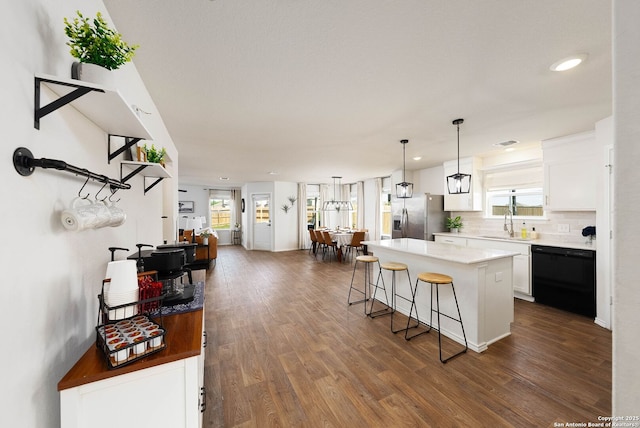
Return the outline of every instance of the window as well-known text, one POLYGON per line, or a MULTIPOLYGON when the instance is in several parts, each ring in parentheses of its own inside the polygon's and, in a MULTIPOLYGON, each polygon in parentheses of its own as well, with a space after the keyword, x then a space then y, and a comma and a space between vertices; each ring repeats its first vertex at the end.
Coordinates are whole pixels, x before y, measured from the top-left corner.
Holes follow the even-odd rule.
POLYGON ((270 208, 269 204, 270 200, 268 197, 264 197, 254 196, 254 205, 255 217, 254 222, 255 224, 266 223, 270 223, 271 219, 270 218, 270 208))
POLYGON ((391 210, 391 177, 383 177, 382 180, 382 187, 380 199, 381 203, 380 211, 381 213, 381 236, 391 236, 392 215, 391 210))
POLYGON ((320 211, 319 203, 320 193, 320 185, 310 184, 306 187, 307 198, 306 203, 307 224, 308 228, 312 226, 314 230, 319 227, 320 211))
POLYGON ((529 217, 540 218, 544 217, 543 202, 543 193, 542 188, 533 188, 529 189, 521 189, 503 190, 487 191, 487 208, 486 217, 502 217, 510 211, 514 217, 529 217))
POLYGON ((216 198, 211 197, 210 200, 211 228, 219 230, 230 229, 231 217, 231 208, 232 204, 230 199, 216 198))

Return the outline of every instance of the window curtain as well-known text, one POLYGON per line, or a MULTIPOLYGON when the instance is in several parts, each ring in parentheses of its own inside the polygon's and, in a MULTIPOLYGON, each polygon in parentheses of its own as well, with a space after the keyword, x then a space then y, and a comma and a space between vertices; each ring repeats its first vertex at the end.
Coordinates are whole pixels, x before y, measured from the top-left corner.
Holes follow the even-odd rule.
POLYGON ((240 218, 241 206, 240 208, 241 193, 239 189, 233 189, 229 192, 231 193, 230 197, 232 206, 231 215, 231 219, 230 228, 233 229, 235 228, 235 225, 240 223, 240 218))
POLYGON ((484 186, 487 191, 535 188, 543 187, 543 180, 544 175, 542 166, 535 166, 526 168, 507 170, 484 171, 484 186))
MULTIPOLYGON (((343 227, 351 227, 350 218, 351 212, 347 209, 340 211, 339 216, 339 222, 338 226, 343 227)), ((341 191, 340 200, 345 201, 350 201, 350 185, 346 184, 341 186, 342 187, 341 191)))
POLYGON ((357 219, 356 222, 356 228, 360 229, 364 228, 364 182, 360 181, 356 183, 357 214, 356 212, 357 219))
POLYGON ((319 204, 318 210, 320 219, 319 218, 318 227, 328 227, 328 222, 329 212, 323 211, 323 207, 324 201, 329 200, 328 195, 329 189, 329 185, 325 184, 319 184, 320 191, 319 204))
POLYGON ((308 248, 311 244, 309 233, 307 227, 307 200, 306 183, 298 183, 297 194, 297 202, 298 232, 298 237, 299 249, 304 249, 308 248))
POLYGON ((381 240, 381 205, 382 183, 382 178, 377 178, 374 180, 375 186, 375 208, 374 213, 375 223, 373 233, 372 235, 370 232, 370 236, 373 236, 373 240, 381 240))

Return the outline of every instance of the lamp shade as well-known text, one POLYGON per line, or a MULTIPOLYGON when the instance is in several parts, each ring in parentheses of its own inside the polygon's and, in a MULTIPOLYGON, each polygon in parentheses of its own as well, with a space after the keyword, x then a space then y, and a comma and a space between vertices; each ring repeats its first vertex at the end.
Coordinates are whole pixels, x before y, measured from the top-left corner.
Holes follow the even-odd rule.
POLYGON ((447 188, 449 194, 461 194, 470 192, 471 174, 458 173, 447 176, 447 188))
POLYGON ((412 198, 413 190, 413 184, 408 182, 403 182, 396 184, 396 197, 399 198, 412 198))

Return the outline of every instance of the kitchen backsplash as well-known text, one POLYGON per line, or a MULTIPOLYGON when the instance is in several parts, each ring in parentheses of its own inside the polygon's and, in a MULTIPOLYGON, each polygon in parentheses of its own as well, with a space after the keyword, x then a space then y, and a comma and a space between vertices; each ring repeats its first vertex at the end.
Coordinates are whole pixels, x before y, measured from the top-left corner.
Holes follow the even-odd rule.
MULTIPOLYGON (((539 239, 560 243, 584 243, 589 239, 582 236, 582 228, 589 226, 595 226, 596 222, 596 215, 595 211, 583 212, 573 211, 575 212, 548 212, 546 220, 525 220, 526 227, 529 232, 534 226, 539 239), (559 230, 568 227, 568 232, 559 230)), ((451 212, 452 216, 462 216, 463 227, 460 231, 461 233, 477 235, 497 235, 505 233, 503 229, 504 223, 504 219, 485 219, 482 212, 451 212)), ((514 219, 514 231, 519 237, 523 221, 514 219)))

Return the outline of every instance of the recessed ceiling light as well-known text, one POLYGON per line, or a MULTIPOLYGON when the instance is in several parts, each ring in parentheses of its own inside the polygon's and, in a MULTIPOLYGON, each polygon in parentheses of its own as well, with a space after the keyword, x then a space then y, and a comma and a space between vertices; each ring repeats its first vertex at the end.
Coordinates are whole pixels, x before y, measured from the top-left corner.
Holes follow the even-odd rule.
POLYGON ((413 160, 418 161, 422 159, 422 157, 420 156, 416 156, 412 158, 413 160))
POLYGON ((219 177, 220 180, 227 181, 229 180, 229 177, 219 177))
POLYGON ((274 171, 271 171, 267 174, 272 175, 277 175, 278 173, 274 171))
POLYGON ((588 55, 586 54, 580 54, 572 56, 560 60, 550 66, 550 70, 555 71, 565 71, 575 67, 580 64, 587 59, 588 55))
POLYGON ((513 147, 509 147, 505 149, 505 152, 509 152, 517 150, 513 147))

